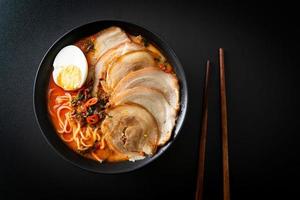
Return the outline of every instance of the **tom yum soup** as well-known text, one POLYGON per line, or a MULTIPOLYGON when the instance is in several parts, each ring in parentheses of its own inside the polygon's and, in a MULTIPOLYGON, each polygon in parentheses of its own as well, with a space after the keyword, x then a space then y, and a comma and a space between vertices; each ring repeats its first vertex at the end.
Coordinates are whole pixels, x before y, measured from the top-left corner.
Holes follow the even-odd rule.
POLYGON ((130 35, 118 27, 110 27, 86 38, 83 38, 72 45, 67 46, 60 50, 53 62, 53 71, 49 82, 48 93, 48 111, 58 135, 70 149, 87 158, 100 162, 104 161, 111 162, 128 160, 133 161, 154 155, 157 149, 165 144, 170 138, 175 125, 180 105, 178 80, 170 64, 163 55, 155 46, 140 35, 136 36, 130 35))

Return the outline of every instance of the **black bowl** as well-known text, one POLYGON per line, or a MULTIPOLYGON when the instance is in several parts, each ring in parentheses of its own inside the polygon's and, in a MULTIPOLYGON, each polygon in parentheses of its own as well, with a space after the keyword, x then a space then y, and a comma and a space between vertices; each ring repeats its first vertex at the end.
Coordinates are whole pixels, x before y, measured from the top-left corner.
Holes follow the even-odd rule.
POLYGON ((35 78, 34 87, 34 94, 33 98, 35 115, 39 125, 46 139, 56 152, 64 158, 79 167, 91 171, 99 173, 105 173, 109 174, 127 172, 135 170, 151 162, 161 155, 166 149, 168 149, 178 135, 186 114, 188 94, 187 93, 187 85, 185 75, 181 64, 174 52, 164 41, 155 34, 148 30, 137 25, 131 23, 120 21, 110 21, 97 21, 75 28, 64 35, 53 44, 42 59, 35 78), (92 160, 87 159, 74 152, 66 146, 56 133, 48 114, 47 109, 47 89, 52 69, 53 60, 59 51, 64 47, 73 43, 82 38, 93 34, 101 30, 111 26, 119 26, 127 32, 134 35, 141 35, 156 45, 163 53, 174 68, 180 83, 180 94, 181 106, 178 118, 171 138, 166 145, 158 149, 157 153, 153 156, 138 161, 132 162, 127 161, 115 163, 105 163, 100 164, 92 160))

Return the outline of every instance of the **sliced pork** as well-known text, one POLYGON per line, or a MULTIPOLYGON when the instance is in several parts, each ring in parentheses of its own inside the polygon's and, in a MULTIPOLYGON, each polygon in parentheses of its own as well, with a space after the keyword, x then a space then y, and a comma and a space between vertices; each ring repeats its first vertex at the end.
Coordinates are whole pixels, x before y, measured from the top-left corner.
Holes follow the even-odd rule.
POLYGON ((111 90, 116 86, 119 81, 129 73, 143 68, 151 67, 155 67, 157 65, 156 64, 153 57, 150 52, 142 50, 140 51, 135 51, 127 53, 119 57, 109 68, 107 72, 106 83, 109 90, 111 90))
POLYGON ((164 95, 170 105, 177 110, 179 109, 179 87, 177 78, 173 75, 168 73, 163 72, 163 71, 156 67, 148 67, 150 68, 139 69, 141 70, 131 72, 120 81, 115 88, 112 95, 119 93, 124 90, 140 86, 146 87, 158 90, 159 91, 164 95))
POLYGON ((157 122, 160 133, 158 144, 161 145, 165 144, 170 138, 173 128, 175 124, 176 116, 176 112, 174 108, 170 106, 168 102, 162 93, 156 90, 150 88, 138 86, 130 89, 124 90, 118 93, 111 97, 111 105, 114 106, 120 105, 128 103, 134 103, 140 105, 149 111, 153 115, 157 122))
POLYGON ((101 83, 105 90, 106 84, 105 83, 107 69, 117 58, 129 52, 143 49, 144 47, 135 43, 131 42, 126 42, 121 44, 115 48, 113 48, 106 52, 98 61, 95 66, 95 74, 93 90, 93 95, 97 97, 98 90, 100 86, 101 83))
POLYGON ((132 161, 136 160, 143 159, 145 154, 148 155, 153 155, 157 147, 158 134, 159 134, 156 122, 152 115, 145 109, 140 106, 136 105, 120 105, 122 106, 117 106, 111 109, 107 112, 107 117, 103 122, 101 128, 105 136, 107 142, 109 146, 117 152, 126 156, 132 161))
POLYGON ((121 29, 118 27, 113 26, 97 33, 93 48, 94 48, 93 56, 91 57, 90 62, 91 65, 95 65, 99 58, 109 50, 125 42, 129 42, 130 40, 126 33, 121 29))

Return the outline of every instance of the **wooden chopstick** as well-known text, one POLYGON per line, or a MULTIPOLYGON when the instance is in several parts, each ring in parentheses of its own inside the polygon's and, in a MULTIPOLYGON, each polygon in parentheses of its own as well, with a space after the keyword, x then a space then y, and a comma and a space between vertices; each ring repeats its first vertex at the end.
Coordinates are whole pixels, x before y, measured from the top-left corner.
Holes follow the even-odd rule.
POLYGON ((228 137, 227 116, 227 108, 226 95, 225 76, 224 55, 224 51, 221 47, 219 50, 219 57, 220 77, 220 91, 221 111, 221 127, 222 147, 222 155, 223 175, 223 199, 226 200, 230 200, 230 193, 229 172, 229 165, 228 144, 228 137))
POLYGON ((203 96, 203 105, 202 118, 200 142, 199 146, 198 165, 198 169, 197 182, 195 200, 201 200, 203 196, 203 189, 204 173, 205 153, 206 141, 207 131, 207 127, 208 107, 208 86, 210 71, 210 61, 208 60, 206 65, 205 82, 203 96))

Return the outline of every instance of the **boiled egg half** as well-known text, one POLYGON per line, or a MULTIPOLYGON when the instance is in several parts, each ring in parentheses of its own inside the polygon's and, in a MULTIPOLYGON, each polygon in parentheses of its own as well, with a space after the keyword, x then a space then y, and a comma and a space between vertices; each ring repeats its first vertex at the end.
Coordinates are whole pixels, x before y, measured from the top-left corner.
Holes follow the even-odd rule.
POLYGON ((81 49, 73 45, 69 45, 60 50, 60 51, 56 56, 53 63, 54 70, 52 75, 53 75, 54 82, 60 87, 65 90, 68 91, 76 90, 82 87, 85 82, 87 78, 88 70, 88 65, 87 60, 84 54, 81 50, 81 49))

